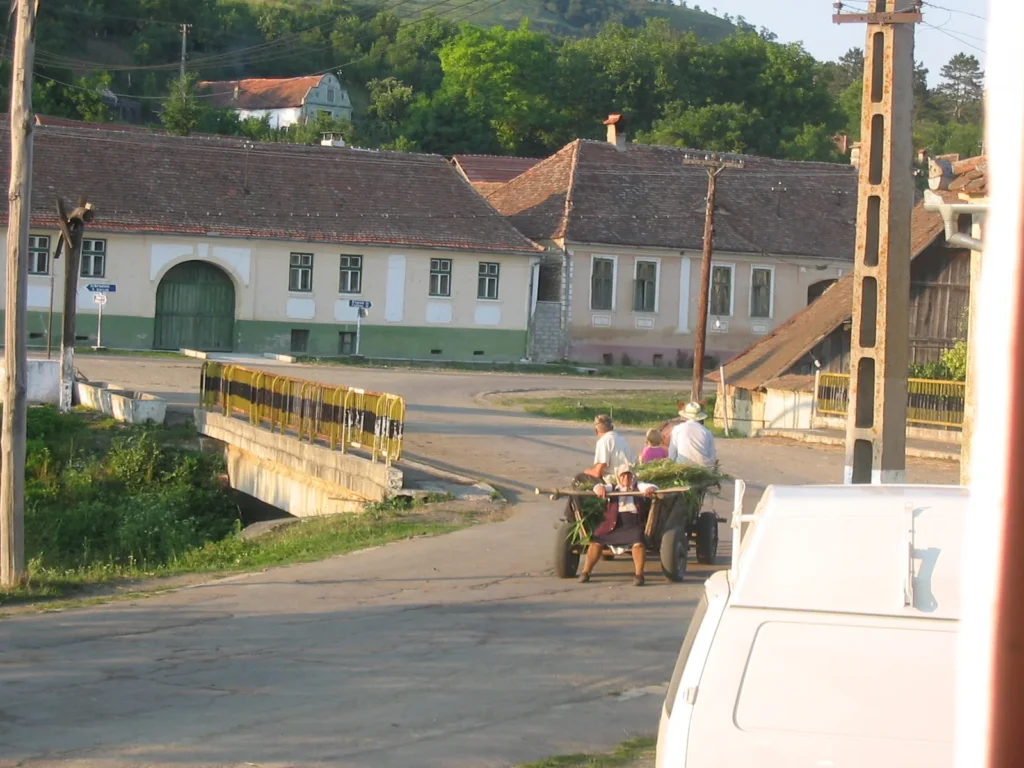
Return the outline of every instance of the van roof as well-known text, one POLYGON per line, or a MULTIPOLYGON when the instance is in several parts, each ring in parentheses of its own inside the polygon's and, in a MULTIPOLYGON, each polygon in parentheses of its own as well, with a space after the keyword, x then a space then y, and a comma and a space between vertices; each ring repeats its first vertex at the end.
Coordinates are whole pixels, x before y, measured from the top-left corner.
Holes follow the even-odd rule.
POLYGON ((741 541, 737 571, 732 574, 732 605, 763 608, 954 619, 961 618, 960 582, 963 534, 969 490, 960 486, 849 485, 845 486, 768 486, 741 541))

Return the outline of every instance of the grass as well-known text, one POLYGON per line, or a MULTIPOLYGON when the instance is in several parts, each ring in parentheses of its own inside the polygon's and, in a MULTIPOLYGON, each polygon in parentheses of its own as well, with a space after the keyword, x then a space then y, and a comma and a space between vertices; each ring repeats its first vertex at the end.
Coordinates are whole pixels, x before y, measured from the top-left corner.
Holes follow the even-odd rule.
POLYGON ((356 367, 388 368, 402 370, 440 370, 568 376, 584 378, 591 377, 623 379, 688 380, 692 374, 691 370, 672 367, 636 366, 628 365, 509 363, 477 363, 453 361, 431 361, 401 360, 377 358, 323 357, 298 357, 299 363, 356 367))
MULTIPOLYGON (((582 393, 575 396, 559 396, 540 398, 505 398, 503 402, 521 407, 526 412, 551 418, 574 421, 592 422, 596 415, 606 413, 611 415, 616 425, 633 427, 650 428, 660 426, 663 422, 676 416, 678 411, 678 402, 686 399, 687 394, 671 390, 630 391, 612 390, 603 390, 582 393)), ((716 436, 724 436, 724 429, 714 423, 713 417, 705 423, 716 436)), ((709 414, 713 414, 715 403, 714 395, 706 398, 705 409, 709 414)))
POLYGON ((523 764, 518 768, 639 768, 652 764, 655 757, 655 739, 648 737, 640 737, 625 741, 610 752, 603 754, 576 754, 551 757, 540 761, 523 764))
MULTIPOLYGON (((75 355, 100 356, 115 356, 149 358, 163 358, 186 359, 180 352, 164 350, 142 350, 105 348, 97 350, 87 346, 75 346, 75 355)), ((45 353, 45 345, 41 346, 31 346, 27 349, 31 354, 36 355, 40 353, 45 353)), ((51 359, 60 359, 60 346, 58 342, 51 350, 51 359)))

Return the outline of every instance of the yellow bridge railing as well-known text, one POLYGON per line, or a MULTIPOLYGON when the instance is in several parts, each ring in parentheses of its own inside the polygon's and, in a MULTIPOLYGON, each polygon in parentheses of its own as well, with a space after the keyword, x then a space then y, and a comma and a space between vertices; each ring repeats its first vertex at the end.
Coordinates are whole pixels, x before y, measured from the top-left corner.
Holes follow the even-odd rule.
MULTIPOLYGON (((965 382, 908 378, 907 423, 917 425, 947 427, 961 427, 963 422, 965 382)), ((816 409, 818 413, 846 417, 849 405, 849 374, 837 373, 820 373, 816 395, 816 409)))
POLYGON ((406 402, 399 396, 313 382, 222 363, 208 361, 203 365, 201 377, 201 405, 204 409, 221 411, 225 415, 244 415, 251 424, 282 432, 294 432, 300 440, 319 441, 343 452, 353 448, 367 451, 373 461, 382 460, 389 464, 401 457, 406 402))

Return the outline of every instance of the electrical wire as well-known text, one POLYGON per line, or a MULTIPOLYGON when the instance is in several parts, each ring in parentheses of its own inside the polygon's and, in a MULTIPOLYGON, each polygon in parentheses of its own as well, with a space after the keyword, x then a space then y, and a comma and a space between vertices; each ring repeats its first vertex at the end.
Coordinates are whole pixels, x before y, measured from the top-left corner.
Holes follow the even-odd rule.
POLYGON ((947 36, 961 44, 985 54, 986 50, 970 42, 943 28, 931 24, 927 22, 923 22, 926 26, 947 36))
POLYGON ((984 21, 988 21, 987 17, 960 9, 954 9, 935 4, 929 0, 922 0, 922 4, 941 10, 947 11, 953 13, 957 13, 984 21))

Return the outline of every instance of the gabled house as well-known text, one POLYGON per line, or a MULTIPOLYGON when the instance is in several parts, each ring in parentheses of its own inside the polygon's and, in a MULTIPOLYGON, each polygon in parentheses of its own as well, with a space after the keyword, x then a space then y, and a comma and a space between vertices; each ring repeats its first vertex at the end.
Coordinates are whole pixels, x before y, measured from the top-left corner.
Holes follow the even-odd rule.
MULTIPOLYGON (((627 143, 620 121, 609 120, 608 142, 576 140, 487 196, 488 202, 526 236, 548 248, 541 268, 532 327, 531 354, 542 361, 563 358, 584 362, 627 362, 643 365, 690 365, 694 349, 708 176, 704 168, 683 163, 692 150, 627 143)), ((713 260, 711 269, 707 355, 723 360, 772 332, 852 267, 857 183, 857 170, 847 165, 743 157, 745 168, 725 171, 718 179, 713 260)))
POLYGON ((216 108, 232 110, 243 120, 249 118, 268 119, 271 128, 283 128, 313 119, 322 114, 334 118, 351 120, 353 111, 349 94, 335 74, 328 74, 288 78, 257 78, 223 81, 200 81, 198 88, 210 105, 216 108))
POLYGON ((508 156, 461 154, 452 156, 451 161, 468 182, 481 194, 485 196, 528 170, 540 161, 536 159, 508 156))
MULTIPOLYGON (((97 212, 85 235, 77 292, 77 339, 94 345, 98 326, 94 290, 112 286, 103 310, 102 342, 112 348, 294 353, 321 356, 353 354, 359 330, 361 355, 382 358, 516 361, 526 356, 529 300, 540 249, 495 212, 442 156, 255 142, 230 137, 180 137, 104 127, 57 126, 44 123, 35 126, 28 290, 29 344, 45 345, 49 329, 59 334, 65 262, 52 260, 58 237, 53 200, 87 197, 97 212), (359 318, 359 306, 370 306, 366 317, 359 318), (47 315, 51 305, 55 312, 48 330, 47 315)), ((9 127, 0 126, 0 178, 9 174, 9 127)), ((0 232, 6 237, 6 212, 0 212, 0 232)))

